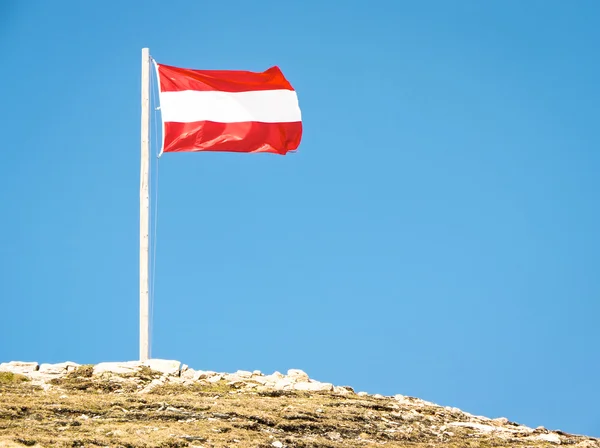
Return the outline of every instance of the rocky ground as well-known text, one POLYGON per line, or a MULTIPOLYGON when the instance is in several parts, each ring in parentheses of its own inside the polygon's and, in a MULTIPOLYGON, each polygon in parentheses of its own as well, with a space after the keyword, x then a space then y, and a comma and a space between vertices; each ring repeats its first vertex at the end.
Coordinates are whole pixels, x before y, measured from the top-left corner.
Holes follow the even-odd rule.
POLYGON ((0 364, 0 447, 47 446, 83 447, 89 446, 156 447, 249 447, 272 448, 295 447, 355 447, 376 446, 399 447, 533 447, 567 445, 578 447, 600 447, 600 440, 541 428, 529 428, 503 418, 495 419, 472 415, 455 408, 440 406, 415 398, 398 395, 392 397, 355 392, 349 387, 314 381, 302 370, 289 370, 286 375, 277 372, 267 375, 257 372, 220 373, 194 370, 176 361, 151 360, 146 362, 107 363, 83 366, 74 363, 46 364, 12 362, 0 364))

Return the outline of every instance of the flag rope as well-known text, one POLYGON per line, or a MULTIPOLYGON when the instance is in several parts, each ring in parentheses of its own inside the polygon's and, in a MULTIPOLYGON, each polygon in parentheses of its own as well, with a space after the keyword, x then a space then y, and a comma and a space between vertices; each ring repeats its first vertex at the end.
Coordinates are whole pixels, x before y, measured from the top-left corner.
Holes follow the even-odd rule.
POLYGON ((154 187, 154 212, 152 218, 152 223, 153 229, 151 243, 152 250, 151 265, 150 309, 150 313, 149 324, 150 328, 149 335, 149 348, 150 354, 152 347, 153 321, 153 315, 155 296, 155 284, 156 262, 157 233, 158 211, 158 189, 160 150, 161 146, 158 137, 158 111, 156 93, 155 89, 158 84, 156 76, 151 74, 150 78, 151 80, 152 99, 154 119, 154 139, 156 150, 155 176, 154 187))

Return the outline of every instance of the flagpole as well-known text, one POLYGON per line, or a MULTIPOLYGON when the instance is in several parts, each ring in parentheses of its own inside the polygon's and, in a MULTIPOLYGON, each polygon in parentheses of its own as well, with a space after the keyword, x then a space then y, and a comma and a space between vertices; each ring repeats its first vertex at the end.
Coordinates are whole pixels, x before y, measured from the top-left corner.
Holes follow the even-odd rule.
POLYGON ((150 57, 148 48, 142 48, 141 92, 141 163, 140 186, 140 274, 139 278, 140 306, 140 325, 139 354, 141 362, 150 358, 149 341, 149 166, 150 162, 149 147, 150 131, 149 127, 150 117, 150 57))

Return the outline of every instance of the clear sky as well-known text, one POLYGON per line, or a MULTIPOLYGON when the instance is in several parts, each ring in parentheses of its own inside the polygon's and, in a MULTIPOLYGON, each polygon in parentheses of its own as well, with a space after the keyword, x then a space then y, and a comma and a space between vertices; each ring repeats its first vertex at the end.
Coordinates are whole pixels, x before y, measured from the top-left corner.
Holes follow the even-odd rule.
POLYGON ((598 345, 600 341, 600 124, 599 1, 465 1, 180 1, 2 1, 0 7, 2 161, 0 165, 0 301, 0 360, 72 361, 85 363, 138 358, 140 75, 141 48, 147 46, 157 61, 186 68, 262 70, 277 64, 298 92, 305 131, 297 154, 167 154, 161 157, 152 357, 182 360, 193 368, 218 371, 303 369, 313 378, 373 393, 410 395, 477 414, 600 437, 598 345))

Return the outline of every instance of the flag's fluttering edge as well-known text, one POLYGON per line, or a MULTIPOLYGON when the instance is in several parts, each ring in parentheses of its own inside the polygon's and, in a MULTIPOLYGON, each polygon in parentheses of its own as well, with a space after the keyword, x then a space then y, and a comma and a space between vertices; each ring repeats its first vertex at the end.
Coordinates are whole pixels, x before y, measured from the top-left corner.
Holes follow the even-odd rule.
POLYGON ((283 154, 295 150, 299 146, 302 134, 301 113, 296 92, 277 66, 262 72, 203 70, 185 69, 156 63, 159 81, 160 108, 163 122, 163 152, 211 151, 252 152, 267 152, 283 154))

